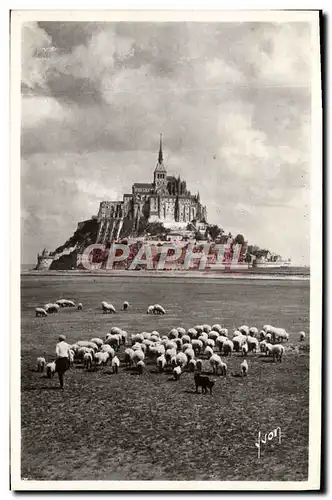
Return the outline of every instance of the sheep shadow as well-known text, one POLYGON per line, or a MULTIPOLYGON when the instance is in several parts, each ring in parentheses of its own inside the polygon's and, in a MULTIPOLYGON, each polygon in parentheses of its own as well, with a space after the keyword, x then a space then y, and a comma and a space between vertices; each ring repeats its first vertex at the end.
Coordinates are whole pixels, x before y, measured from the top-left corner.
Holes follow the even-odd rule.
POLYGON ((269 357, 262 359, 262 362, 265 363, 274 363, 274 362, 273 358, 269 357))
POLYGON ((243 378, 242 374, 240 373, 233 373, 232 371, 231 375, 232 377, 237 378, 243 378))

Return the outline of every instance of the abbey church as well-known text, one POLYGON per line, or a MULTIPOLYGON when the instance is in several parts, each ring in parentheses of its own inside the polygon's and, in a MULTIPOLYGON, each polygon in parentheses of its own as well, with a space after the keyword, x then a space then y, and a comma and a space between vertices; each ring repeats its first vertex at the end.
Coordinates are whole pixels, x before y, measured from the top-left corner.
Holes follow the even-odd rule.
POLYGON ((185 229, 188 223, 194 221, 198 223, 206 223, 207 219, 206 207, 201 204, 199 193, 192 195, 187 188, 186 182, 179 177, 169 176, 163 159, 162 136, 160 136, 160 144, 158 158, 153 177, 153 182, 149 183, 134 183, 132 187, 132 194, 123 194, 123 201, 101 201, 99 211, 97 217, 99 224, 99 234, 97 240, 99 242, 111 238, 117 237, 121 230, 121 221, 125 219, 132 221, 133 233, 137 228, 141 217, 143 217, 149 222, 161 222, 166 227, 172 229, 185 229), (118 220, 116 234, 109 235, 109 229, 115 224, 109 224, 116 219, 118 220))

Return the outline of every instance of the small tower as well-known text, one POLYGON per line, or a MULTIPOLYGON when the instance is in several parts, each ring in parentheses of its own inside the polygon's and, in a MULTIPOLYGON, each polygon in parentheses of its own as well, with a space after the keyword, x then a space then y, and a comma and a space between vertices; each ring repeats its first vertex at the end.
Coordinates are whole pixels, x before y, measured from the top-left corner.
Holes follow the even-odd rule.
POLYGON ((162 140, 162 134, 160 134, 160 145, 158 157, 158 161, 155 168, 154 175, 154 183, 155 191, 159 193, 163 193, 167 191, 167 172, 163 161, 162 140))

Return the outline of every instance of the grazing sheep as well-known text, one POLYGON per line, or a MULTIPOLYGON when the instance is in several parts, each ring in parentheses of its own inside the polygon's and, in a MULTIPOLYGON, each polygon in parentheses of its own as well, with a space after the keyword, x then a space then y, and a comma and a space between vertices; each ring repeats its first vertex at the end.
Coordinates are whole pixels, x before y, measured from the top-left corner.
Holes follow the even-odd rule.
POLYGON ((218 332, 219 334, 222 328, 220 324, 216 324, 212 325, 212 330, 218 332))
POLYGON ((48 314, 44 308, 38 307, 34 309, 36 310, 35 311, 36 317, 46 317, 48 314))
POLYGON ((187 357, 189 363, 190 360, 195 358, 195 353, 193 349, 191 348, 189 348, 185 350, 184 353, 187 357))
POLYGON ((210 390, 210 394, 212 394, 212 389, 215 384, 215 382, 210 380, 208 376, 203 376, 198 373, 195 373, 194 378, 196 393, 198 393, 198 388, 201 387, 202 389, 202 393, 207 393, 208 388, 210 390))
POLYGON ((207 333, 208 334, 212 329, 210 325, 206 324, 204 324, 203 327, 203 332, 207 333))
POLYGON ((164 354, 162 354, 157 358, 156 362, 159 372, 162 372, 164 369, 167 363, 164 354))
POLYGON ((196 369, 196 361, 193 359, 191 359, 188 364, 188 367, 189 371, 194 372, 196 369))
POLYGON ((69 351, 69 363, 70 365, 73 364, 75 356, 75 350, 74 352, 71 348, 69 351))
POLYGON ((260 337, 260 341, 263 341, 264 340, 266 336, 266 332, 263 330, 261 330, 259 335, 260 337))
POLYGON ((98 351, 98 345, 96 343, 87 341, 78 341, 77 344, 80 347, 84 347, 91 348, 95 351, 98 351))
POLYGON ((191 342, 191 339, 189 335, 186 334, 182 336, 181 339, 183 344, 189 343, 188 344, 192 343, 191 342))
POLYGON ((222 352, 223 344, 227 341, 227 337, 223 336, 220 335, 216 340, 215 345, 217 349, 219 349, 220 352, 222 352))
POLYGON ((170 364, 172 368, 176 367, 177 365, 176 357, 175 356, 171 358, 170 364))
POLYGON ((204 351, 203 353, 205 357, 206 356, 209 360, 213 354, 213 349, 211 347, 207 346, 204 351))
POLYGON ((168 334, 169 339, 174 339, 178 338, 179 334, 178 330, 174 328, 170 330, 169 335, 168 334))
POLYGON ((193 339, 192 342, 192 348, 194 351, 196 355, 202 351, 203 347, 203 341, 199 339, 193 339))
POLYGON ((164 308, 159 304, 155 304, 154 307, 153 313, 155 314, 162 315, 166 314, 166 312, 164 308))
POLYGON ((96 345, 99 350, 103 344, 103 340, 99 338, 95 337, 97 338, 92 338, 89 342, 89 343, 94 344, 96 345))
POLYGON ((120 346, 121 337, 117 334, 112 335, 112 334, 108 336, 109 337, 105 340, 105 344, 107 344, 113 347, 117 351, 119 350, 120 346))
POLYGON ((90 352, 88 347, 79 347, 79 348, 75 353, 75 360, 79 361, 83 360, 85 354, 89 352, 90 352))
POLYGON ((124 301, 123 304, 123 309, 124 311, 128 309, 129 307, 129 302, 128 301, 124 301))
POLYGON ((150 305, 149 307, 148 305, 147 314, 153 314, 154 312, 154 305, 150 305))
POLYGON ((176 351, 177 347, 177 344, 173 341, 170 340, 166 341, 164 345, 165 345, 165 349, 167 350, 171 349, 175 349, 176 351))
POLYGON ((92 367, 92 357, 91 353, 85 353, 83 357, 83 362, 84 368, 88 369, 92 367))
POLYGON ((133 357, 135 353, 131 348, 127 348, 126 350, 125 348, 125 355, 124 359, 126 366, 127 366, 131 367, 133 363, 133 357))
POLYGON ((134 365, 138 366, 137 365, 139 361, 144 361, 145 357, 145 355, 143 351, 141 350, 135 350, 132 358, 134 365))
POLYGON ((267 342, 266 341, 265 348, 266 356, 270 356, 270 355, 272 352, 273 345, 267 342))
POLYGON ((196 362, 196 371, 201 372, 203 367, 203 361, 201 359, 197 359, 196 362))
POLYGON ((269 342, 272 340, 272 336, 271 333, 266 333, 265 338, 266 341, 269 342))
POLYGON ((187 365, 188 361, 187 355, 185 353, 181 352, 177 354, 175 360, 176 358, 176 363, 179 367, 180 365, 182 369, 187 365))
POLYGON ((75 303, 73 301, 65 299, 60 299, 56 301, 56 304, 60 306, 61 307, 76 307, 75 303))
POLYGON ((133 334, 131 340, 132 344, 138 343, 142 343, 144 340, 144 335, 142 334, 135 334, 134 336, 133 334))
POLYGON ((166 350, 164 346, 160 344, 155 347, 156 350, 156 354, 159 356, 164 354, 165 355, 166 350))
POLYGON ((143 360, 139 360, 137 363, 137 369, 138 373, 142 374, 143 373, 145 368, 145 364, 143 360))
POLYGON ((165 356, 167 364, 169 364, 171 363, 171 359, 176 356, 176 349, 172 348, 171 349, 167 349, 165 353, 165 356))
POLYGON ((214 354, 210 357, 209 361, 215 375, 218 371, 218 367, 221 365, 222 361, 219 355, 218 354, 214 354))
POLYGON ((176 366, 173 370, 173 375, 175 380, 179 380, 179 379, 181 375, 182 371, 180 366, 176 366))
POLYGON ((249 335, 253 336, 251 337, 255 337, 257 338, 259 333, 257 328, 255 327, 250 327, 249 331, 249 335))
POLYGON ((181 337, 186 334, 186 330, 185 329, 181 327, 177 327, 177 330, 179 334, 179 337, 181 337))
POLYGON ((306 337, 306 335, 304 331, 301 331, 300 334, 300 341, 304 341, 306 337))
POLYGON ((241 335, 234 336, 232 340, 235 352, 239 352, 242 347, 242 345, 246 342, 246 338, 244 335, 240 334, 241 335))
POLYGON ((265 351, 265 354, 267 349, 266 348, 267 342, 266 340, 262 340, 259 344, 260 348, 260 352, 264 353, 265 351))
POLYGON ((248 344, 246 343, 244 343, 241 348, 241 351, 243 356, 247 356, 248 352, 249 348, 248 350, 248 344))
POLYGON ((95 366, 96 365, 106 365, 109 358, 109 353, 107 352, 97 352, 94 357, 95 366))
POLYGON ((196 325, 193 329, 199 334, 203 333, 204 329, 203 325, 196 325))
POLYGON ((276 344, 272 346, 271 353, 275 362, 278 361, 281 363, 282 359, 282 356, 285 350, 284 346, 280 344, 276 344))
POLYGON ((215 346, 215 341, 212 339, 210 338, 206 340, 206 346, 210 346, 213 350, 215 346))
POLYGON ((220 369, 220 374, 223 376, 227 376, 227 364, 221 360, 221 363, 218 365, 217 370, 220 369))
POLYGON ((238 328, 238 329, 241 333, 245 335, 249 335, 249 326, 245 325, 243 325, 238 328))
POLYGON ((248 370, 248 364, 246 360, 244 360, 241 364, 241 366, 240 364, 242 376, 247 376, 248 370))
POLYGON ((181 350, 183 345, 182 340, 181 338, 178 338, 174 340, 175 344, 176 344, 177 350, 181 350))
POLYGON ((120 365, 120 361, 118 357, 116 356, 112 359, 111 364, 113 373, 117 374, 118 372, 118 370, 120 365))
POLYGON ((221 328, 220 333, 220 335, 227 337, 228 337, 228 329, 226 328, 221 328))
POLYGON ((48 378, 52 378, 54 375, 56 371, 56 365, 55 361, 51 362, 46 365, 46 373, 48 378))
POLYGON ((46 366, 46 361, 44 357, 38 357, 37 360, 37 372, 44 372, 45 364, 46 366))
POLYGON ((84 309, 83 308, 83 304, 82 303, 78 303, 77 305, 77 309, 80 310, 84 309))
POLYGON ((223 345, 223 352, 224 356, 228 356, 229 355, 231 356, 232 351, 233 353, 234 347, 233 342, 231 340, 227 340, 223 345))
POLYGON ((128 335, 126 331, 124 330, 122 330, 120 334, 120 341, 124 347, 127 343, 127 339, 128 335))
POLYGON ((219 336, 219 332, 215 331, 216 330, 211 330, 208 335, 209 339, 211 339, 215 341, 216 341, 219 336))
POLYGON ((194 328, 190 328, 187 330, 187 334, 190 338, 191 339, 197 338, 198 336, 198 331, 194 328))
POLYGON ((103 344, 100 349, 101 352, 106 352, 108 353, 110 358, 113 359, 115 355, 115 351, 111 346, 107 344, 103 344))
POLYGON ((116 311, 115 307, 111 304, 110 304, 105 301, 103 301, 102 304, 102 309, 104 314, 109 314, 107 313, 114 314, 116 313, 116 311))
POLYGON ((251 352, 257 352, 259 343, 258 344, 258 340, 256 338, 249 336, 247 336, 247 342, 246 342, 248 346, 248 351, 251 352))
POLYGON ((57 304, 47 303, 49 304, 45 304, 44 309, 47 313, 47 314, 58 313, 60 306, 57 304))

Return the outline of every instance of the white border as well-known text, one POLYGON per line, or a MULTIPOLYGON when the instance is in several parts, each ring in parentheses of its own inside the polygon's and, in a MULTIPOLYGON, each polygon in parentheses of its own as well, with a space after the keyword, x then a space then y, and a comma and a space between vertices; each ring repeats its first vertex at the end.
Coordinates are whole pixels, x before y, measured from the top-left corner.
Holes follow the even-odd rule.
POLYGON ((29 11, 12 11, 11 24, 11 91, 10 102, 11 110, 10 135, 11 155, 11 364, 11 489, 17 491, 40 490, 125 490, 129 491, 156 490, 160 491, 203 490, 236 490, 240 491, 265 490, 315 490, 320 488, 321 393, 322 269, 322 126, 319 45, 319 11, 197 11, 161 11, 154 10, 144 11, 112 10, 104 11, 80 10, 68 11, 47 11, 31 10, 29 11), (313 60, 312 109, 311 208, 311 279, 310 302, 310 330, 316 334, 310 336, 310 406, 309 429, 309 470, 308 481, 301 482, 273 481, 266 482, 252 481, 84 481, 22 481, 20 477, 20 375, 20 318, 18 312, 20 308, 20 218, 19 204, 20 194, 20 113, 21 23, 34 20, 73 21, 153 21, 232 22, 236 21, 309 22, 312 27, 312 54, 313 60))

